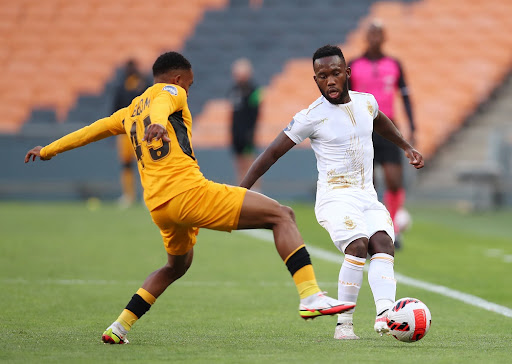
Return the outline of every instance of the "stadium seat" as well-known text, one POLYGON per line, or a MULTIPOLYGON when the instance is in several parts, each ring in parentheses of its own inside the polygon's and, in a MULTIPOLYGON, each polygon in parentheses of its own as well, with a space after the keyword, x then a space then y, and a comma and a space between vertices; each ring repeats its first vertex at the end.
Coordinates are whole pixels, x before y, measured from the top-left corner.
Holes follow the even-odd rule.
MULTIPOLYGON (((483 3, 458 0, 448 2, 440 0, 425 0, 408 5, 400 3, 381 2, 373 6, 368 17, 361 22, 359 27, 342 47, 348 60, 361 53, 364 48, 364 27, 368 20, 376 17, 384 20, 389 41, 386 46, 391 53, 404 60, 406 73, 412 93, 417 125, 417 143, 428 159, 455 130, 461 127, 464 121, 504 78, 509 73, 512 56, 512 41, 505 29, 510 29, 510 21, 505 20, 512 15, 512 6, 498 0, 483 3)), ((258 142, 263 146, 268 144, 276 134, 268 133, 269 130, 278 130, 283 127, 283 118, 291 118, 294 113, 305 107, 315 99, 315 87, 310 79, 312 74, 310 63, 305 61, 290 61, 285 67, 282 74, 274 77, 267 89, 263 103, 262 126, 258 132, 258 142), (287 87, 286 80, 294 80, 293 87, 287 87), (298 90, 310 90, 303 93, 298 90), (279 127, 270 127, 278 123, 279 127)), ((399 125, 407 125, 403 120, 398 120, 399 125)))
POLYGON ((203 147, 215 147, 222 143, 222 145, 229 145, 230 132, 229 127, 230 114, 232 109, 230 103, 226 100, 214 99, 208 102, 203 113, 194 120, 193 139, 195 145, 200 145, 203 147))
POLYGON ((191 32, 206 10, 223 8, 229 0, 190 0, 185 4, 171 1, 155 0, 150 6, 137 0, 117 1, 92 0, 72 1, 50 0, 24 0, 14 2, 4 1, 0 3, 0 37, 2 46, 0 50, 0 63, 8 71, 1 83, 0 95, 4 95, 10 84, 22 81, 26 89, 22 93, 21 100, 9 104, 24 109, 9 111, 6 121, 0 123, 0 132, 13 132, 19 129, 25 118, 30 115, 30 109, 40 107, 54 107, 59 119, 63 121, 80 93, 100 93, 117 68, 129 58, 135 57, 145 69, 149 68, 157 55, 165 50, 182 48, 185 39, 191 32), (156 28, 160 32, 159 36, 149 36, 156 28), (137 22, 133 21, 134 17, 139 18, 137 22))
MULTIPOLYGON (((255 81, 262 86, 271 82, 273 76, 280 73, 287 60, 299 57, 310 57, 311 50, 323 43, 334 42, 344 38, 350 28, 356 25, 357 19, 368 11, 368 5, 372 0, 347 3, 342 6, 337 1, 303 1, 299 4, 292 0, 280 0, 278 1, 264 1, 261 8, 253 9, 245 5, 233 5, 219 13, 207 13, 203 21, 185 45, 184 52, 194 65, 196 73, 199 67, 204 71, 196 74, 196 83, 189 101, 189 105, 193 113, 201 111, 210 113, 212 109, 208 106, 211 98, 226 94, 231 85, 230 66, 237 57, 245 57, 253 61, 255 81), (223 74, 224 78, 215 80, 217 91, 214 96, 207 92, 206 83, 210 83, 211 74, 223 74), (330 24, 330 31, 326 32, 324 28, 317 26, 322 22, 330 24), (198 44, 200 38, 205 40, 198 44)), ((293 114, 289 105, 280 105, 274 111, 269 113, 286 125, 293 114)), ((295 93, 311 95, 312 91, 299 87, 292 91, 288 88, 287 104, 293 101, 295 93)), ((273 137, 267 130, 275 131, 280 129, 273 124, 269 128, 262 126, 258 128, 258 139, 261 132, 273 137)), ((195 123, 199 125, 198 120, 202 120, 202 114, 194 115, 195 123)), ((215 146, 225 147, 220 140, 215 146)), ((306 79, 311 79, 313 73, 309 72, 306 79)), ((223 123, 228 124, 229 120, 225 119, 223 123)), ((278 101, 268 95, 271 100, 278 101)))

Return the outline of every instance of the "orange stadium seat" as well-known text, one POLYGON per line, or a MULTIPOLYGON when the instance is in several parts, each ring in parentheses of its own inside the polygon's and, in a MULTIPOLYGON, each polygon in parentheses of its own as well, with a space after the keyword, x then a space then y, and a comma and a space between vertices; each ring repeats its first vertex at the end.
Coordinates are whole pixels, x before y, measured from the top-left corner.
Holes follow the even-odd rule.
POLYGON ((14 12, 7 11, 3 13, 2 13, 0 8, 0 16, 2 20, 0 23, 0 34, 3 36, 0 39, 5 40, 4 36, 5 36, 12 33, 16 28, 17 24, 17 19, 19 18, 19 14, 13 11, 14 12))
MULTIPOLYGON (((384 21, 389 41, 386 46, 391 53, 404 61, 406 74, 412 94, 416 117, 418 146, 428 158, 464 121, 504 78, 509 71, 512 63, 512 39, 507 30, 511 30, 512 3, 498 0, 480 1, 455 0, 448 2, 441 0, 425 0, 412 4, 384 2, 374 4, 368 17, 361 22, 361 26, 350 35, 346 44, 342 45, 346 58, 350 59, 364 51, 364 28, 369 19, 377 17, 384 21)), ((262 118, 257 136, 260 146, 268 145, 276 134, 268 131, 279 131, 294 114, 314 101, 316 88, 310 79, 312 72, 309 60, 292 60, 284 68, 283 73, 275 76, 268 87, 263 100, 262 118), (292 88, 312 92, 294 92, 285 81, 292 79, 296 82, 292 88)), ((398 120, 398 125, 406 125, 403 120, 398 120)))
POLYGON ((218 146, 219 140, 223 145, 227 145, 230 143, 229 138, 230 133, 229 128, 230 113, 232 109, 230 103, 226 100, 211 100, 205 107, 203 113, 195 119, 194 124, 195 126, 200 125, 200 128, 193 128, 193 137, 194 145, 200 145, 204 147, 213 147, 218 146))
POLYGON ((154 0, 150 7, 138 0, 128 1, 83 0, 79 1, 45 0, 0 1, 0 63, 7 71, 0 83, 0 95, 4 96, 2 101, 12 105, 0 124, 0 132, 17 132, 34 107, 53 107, 62 121, 81 93, 95 93, 100 92, 115 70, 129 58, 136 58, 145 69, 149 68, 157 55, 164 50, 181 48, 185 39, 192 31, 206 9, 226 7, 228 0, 190 0, 185 3, 164 0, 154 0), (9 88, 18 83, 23 83, 23 88, 9 88), (156 28, 160 35, 148 37, 156 28), (144 20, 133 22, 135 18, 144 20))
POLYGON ((22 5, 18 2, 13 2, 5 2, 0 8, 0 15, 3 17, 7 18, 11 18, 18 17, 22 12, 22 5))

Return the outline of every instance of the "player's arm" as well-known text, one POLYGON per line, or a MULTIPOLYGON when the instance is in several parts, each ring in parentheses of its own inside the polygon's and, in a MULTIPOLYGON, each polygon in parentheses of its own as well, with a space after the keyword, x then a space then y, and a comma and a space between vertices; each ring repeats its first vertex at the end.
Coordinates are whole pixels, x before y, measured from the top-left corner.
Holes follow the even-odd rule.
POLYGON ((49 160, 56 155, 88 144, 114 135, 125 133, 123 122, 126 112, 126 107, 117 111, 110 116, 99 120, 87 126, 69 134, 59 139, 44 147, 38 146, 28 151, 25 157, 25 163, 28 163, 30 160, 35 161, 36 157, 42 160, 49 160))
POLYGON ((174 85, 166 85, 155 97, 151 103, 150 116, 151 124, 146 129, 143 141, 149 142, 154 139, 158 140, 162 139, 167 142, 170 142, 166 127, 169 116, 175 112, 183 109, 186 104, 186 91, 181 87, 174 85))
POLYGON ((390 141, 399 147, 404 150, 406 156, 409 160, 409 163, 418 169, 423 167, 424 163, 422 155, 407 142, 403 137, 392 121, 383 113, 379 110, 377 116, 374 120, 374 131, 390 141))
POLYGON ((307 115, 309 110, 302 110, 301 112, 297 113, 288 125, 274 140, 258 158, 254 162, 240 184, 241 187, 250 188, 274 163, 294 146, 301 143, 305 139, 314 135, 315 131, 315 123, 310 121, 307 115))
POLYGON ((405 77, 400 63, 398 63, 399 69, 399 73, 398 86, 400 93, 402 97, 405 110, 408 117, 410 128, 411 134, 411 138, 413 138, 415 129, 415 124, 413 118, 412 106, 407 85, 406 84, 405 77))
POLYGON ((297 145, 282 131, 267 148, 258 157, 251 166, 247 173, 240 184, 240 186, 250 189, 254 184, 274 163, 294 146, 297 145))

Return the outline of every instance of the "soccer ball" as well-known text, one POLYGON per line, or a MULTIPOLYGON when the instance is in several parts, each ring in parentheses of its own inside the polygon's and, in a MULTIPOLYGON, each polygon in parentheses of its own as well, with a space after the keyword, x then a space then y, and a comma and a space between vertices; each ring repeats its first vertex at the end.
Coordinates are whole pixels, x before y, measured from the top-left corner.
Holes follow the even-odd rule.
POLYGON ((399 232, 403 232, 409 230, 412 226, 412 220, 411 216, 407 210, 403 208, 400 208, 396 213, 395 215, 394 222, 399 232))
POLYGON ((388 315, 388 326, 390 329, 390 334, 394 336, 397 340, 405 342, 413 342, 418 341, 426 335, 431 325, 431 314, 427 306, 418 299, 406 297, 396 301, 388 315))

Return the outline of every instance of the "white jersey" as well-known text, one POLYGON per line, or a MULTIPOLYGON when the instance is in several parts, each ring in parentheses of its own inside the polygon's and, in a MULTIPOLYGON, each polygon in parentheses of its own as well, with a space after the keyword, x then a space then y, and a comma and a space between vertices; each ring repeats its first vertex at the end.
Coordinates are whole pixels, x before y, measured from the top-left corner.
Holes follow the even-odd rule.
POLYGON ((322 96, 305 109, 296 114, 291 122, 284 130, 285 134, 297 145, 307 138, 311 139, 311 145, 316 155, 318 175, 317 190, 317 198, 325 193, 337 189, 361 189, 377 197, 373 183, 373 164, 374 152, 372 139, 373 123, 378 114, 378 103, 372 94, 349 91, 351 102, 344 104, 332 104, 322 96))

